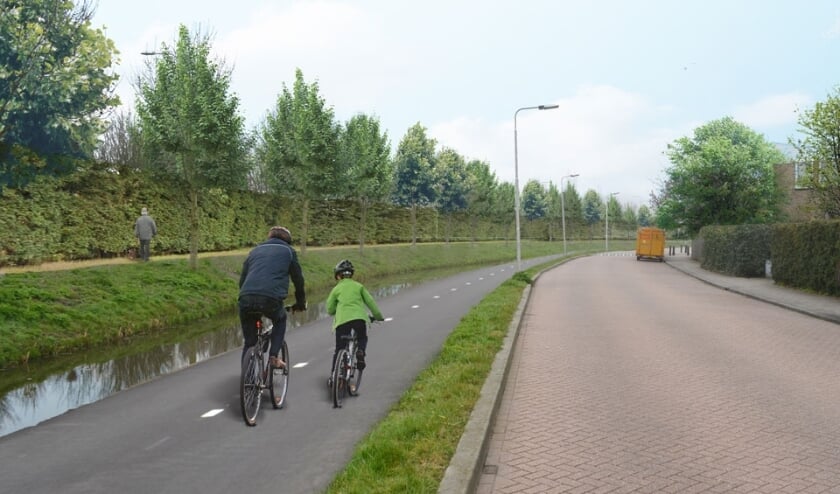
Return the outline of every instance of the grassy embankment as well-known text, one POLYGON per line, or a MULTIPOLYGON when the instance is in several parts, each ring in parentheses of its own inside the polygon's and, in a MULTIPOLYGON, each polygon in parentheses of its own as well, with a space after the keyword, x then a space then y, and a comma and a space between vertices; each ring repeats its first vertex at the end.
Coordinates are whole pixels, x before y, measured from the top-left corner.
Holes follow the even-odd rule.
MULTIPOLYGON (((235 308, 238 274, 247 251, 232 253, 200 256, 200 270, 190 270, 184 257, 155 259, 149 263, 121 263, 84 268, 51 271, 46 267, 24 272, 7 272, 0 280, 0 369, 33 360, 116 342, 130 336, 158 331, 174 324, 200 320, 235 308)), ((469 269, 473 267, 512 260, 514 249, 513 242, 473 243, 408 246, 368 246, 360 256, 357 247, 310 249, 300 256, 307 282, 307 293, 323 293, 333 284, 332 268, 340 258, 352 258, 362 282, 383 276, 406 274, 447 267, 469 269)), ((560 242, 522 242, 523 259, 562 252, 560 242)), ((597 248, 598 243, 569 243, 574 249, 597 248)))

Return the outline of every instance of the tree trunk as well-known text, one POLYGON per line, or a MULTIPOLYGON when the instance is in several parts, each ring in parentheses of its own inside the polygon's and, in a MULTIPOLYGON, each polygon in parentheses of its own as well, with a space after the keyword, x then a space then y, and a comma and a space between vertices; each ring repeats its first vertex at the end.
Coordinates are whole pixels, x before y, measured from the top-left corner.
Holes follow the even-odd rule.
POLYGON ((364 199, 360 199, 360 217, 359 240, 359 250, 360 256, 363 252, 365 242, 366 224, 367 211, 368 207, 368 201, 364 199))
POLYGON ((308 215, 309 211, 309 199, 305 198, 302 202, 302 224, 301 239, 300 243, 301 247, 301 254, 304 254, 306 252, 307 242, 309 223, 309 219, 308 215))
POLYGON ((414 247, 416 246, 416 230, 417 224, 416 213, 417 205, 412 203, 411 208, 411 221, 412 241, 411 246, 414 247))
POLYGON ((191 188, 190 193, 190 246, 189 267, 195 271, 197 268, 197 259, 200 233, 199 222, 198 191, 194 188, 191 188))

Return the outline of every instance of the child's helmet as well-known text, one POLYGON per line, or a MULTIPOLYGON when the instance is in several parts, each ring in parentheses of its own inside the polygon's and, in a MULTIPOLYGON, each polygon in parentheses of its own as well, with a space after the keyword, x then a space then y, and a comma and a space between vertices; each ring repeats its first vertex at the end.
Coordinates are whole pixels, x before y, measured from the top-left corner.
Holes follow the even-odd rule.
POLYGON ((354 273, 354 268, 352 264, 349 260, 344 259, 337 264, 334 269, 334 275, 337 279, 339 276, 348 277, 352 277, 354 273))

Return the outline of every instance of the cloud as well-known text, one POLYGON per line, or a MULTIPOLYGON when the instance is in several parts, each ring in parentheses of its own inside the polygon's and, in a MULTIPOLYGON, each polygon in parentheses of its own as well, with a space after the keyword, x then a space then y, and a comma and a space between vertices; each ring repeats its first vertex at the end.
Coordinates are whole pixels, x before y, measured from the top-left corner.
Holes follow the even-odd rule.
MULTIPOLYGON (((662 154, 668 143, 686 133, 685 129, 658 128, 655 124, 672 110, 655 105, 641 95, 610 86, 581 86, 574 96, 550 102, 560 106, 556 110, 520 112, 516 121, 520 188, 529 180, 558 184, 562 176, 578 173, 575 185, 580 194, 591 188, 603 196, 612 192, 620 192, 622 203, 646 204, 668 162, 662 154)), ((481 159, 488 162, 500 181, 514 183, 514 121, 492 122, 465 117, 430 126, 429 133, 440 145, 452 147, 468 159, 481 159)))
POLYGON ((783 94, 771 95, 749 104, 736 107, 734 114, 734 118, 748 126, 761 128, 792 125, 797 121, 797 110, 811 105, 811 99, 807 94, 797 92, 783 94))

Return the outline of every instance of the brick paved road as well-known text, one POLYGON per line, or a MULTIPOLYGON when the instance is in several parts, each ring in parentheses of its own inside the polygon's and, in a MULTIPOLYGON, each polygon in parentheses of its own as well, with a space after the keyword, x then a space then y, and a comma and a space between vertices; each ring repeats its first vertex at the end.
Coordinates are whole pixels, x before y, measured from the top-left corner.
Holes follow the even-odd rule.
POLYGON ((599 257, 580 258, 544 274, 537 282, 523 321, 478 493, 690 493, 694 492, 747 493, 840 493, 840 326, 709 286, 658 262, 638 262, 632 257, 599 257))

